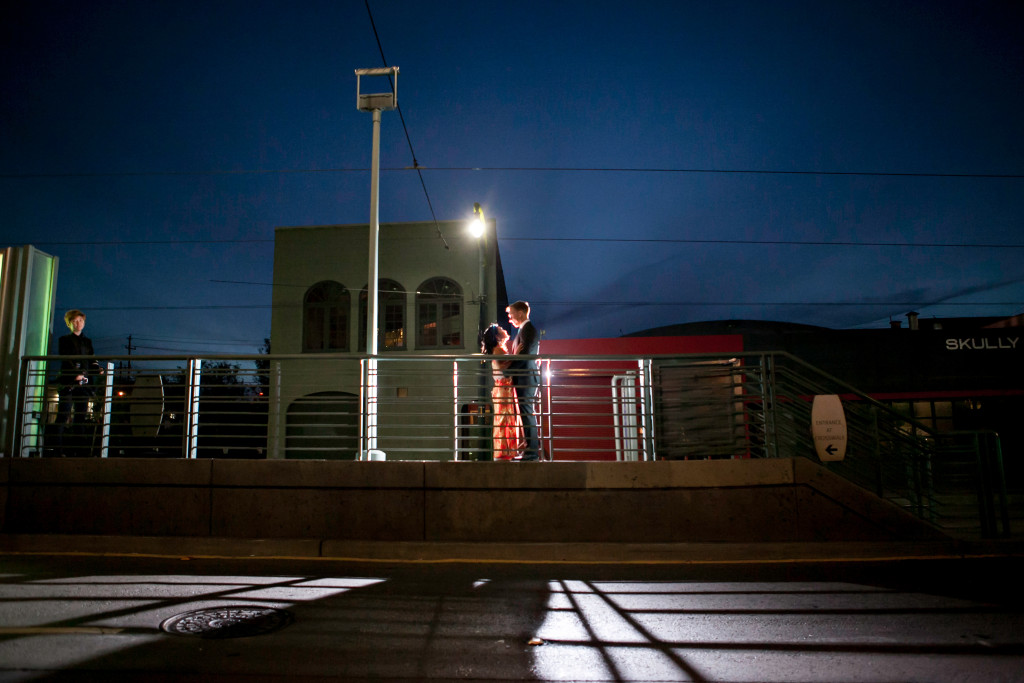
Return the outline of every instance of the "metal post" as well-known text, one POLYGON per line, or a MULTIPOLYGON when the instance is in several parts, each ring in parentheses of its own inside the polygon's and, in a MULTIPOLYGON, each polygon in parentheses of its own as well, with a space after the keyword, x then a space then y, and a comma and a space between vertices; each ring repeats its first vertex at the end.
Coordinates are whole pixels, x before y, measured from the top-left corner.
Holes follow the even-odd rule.
POLYGON ((373 126, 371 176, 371 187, 367 297, 367 334, 366 345, 367 353, 370 357, 366 366, 366 401, 364 408, 366 415, 366 451, 377 450, 377 387, 376 356, 378 352, 378 258, 379 232, 379 150, 381 113, 380 109, 373 109, 372 114, 373 126))
POLYGON ((359 69, 355 71, 357 78, 357 110, 372 112, 373 129, 371 175, 371 193, 367 295, 366 351, 369 358, 365 366, 364 381, 365 388, 363 410, 366 439, 361 454, 369 457, 369 451, 377 449, 377 390, 378 308, 379 174, 379 150, 381 111, 397 109, 397 86, 398 66, 372 69, 359 69), (361 92, 360 79, 364 76, 388 76, 391 91, 380 93, 365 94, 361 92))
POLYGON ((453 385, 453 431, 454 441, 452 445, 453 459, 457 461, 463 459, 460 454, 459 431, 460 412, 459 403, 459 381, 458 360, 452 361, 453 385))
POLYGON ((112 402, 114 382, 114 362, 107 362, 104 375, 103 392, 103 411, 101 435, 100 448, 100 458, 107 458, 109 453, 109 448, 112 412, 113 402, 112 402))
POLYGON ((775 365, 772 361, 773 357, 763 353, 760 358, 761 372, 761 398, 765 421, 765 457, 779 458, 778 438, 776 415, 777 394, 776 388, 775 365))
POLYGON ((368 355, 374 356, 378 353, 378 271, 379 215, 379 153, 381 110, 376 109, 372 111, 373 127, 371 174, 370 222, 369 231, 369 256, 367 294, 367 334, 366 347, 368 355))
MULTIPOLYGON (((45 388, 46 361, 26 361, 21 364, 18 389, 20 393, 16 404, 20 409, 15 409, 11 443, 18 448, 22 457, 43 456, 45 446, 40 437, 43 431, 42 414, 42 402, 46 401, 45 388), (34 377, 41 377, 42 392, 39 385, 30 384, 34 377)), ((11 456, 15 451, 10 450, 11 456)))
POLYGON ((643 413, 642 420, 644 432, 644 440, 645 460, 652 461, 657 460, 655 437, 655 426, 654 413, 655 407, 653 385, 653 364, 652 359, 647 358, 638 360, 642 385, 643 397, 641 405, 643 413))
POLYGON ((198 450, 198 438, 199 404, 201 382, 202 360, 198 358, 189 358, 186 383, 187 391, 185 399, 185 417, 183 433, 183 457, 187 459, 196 459, 198 450))

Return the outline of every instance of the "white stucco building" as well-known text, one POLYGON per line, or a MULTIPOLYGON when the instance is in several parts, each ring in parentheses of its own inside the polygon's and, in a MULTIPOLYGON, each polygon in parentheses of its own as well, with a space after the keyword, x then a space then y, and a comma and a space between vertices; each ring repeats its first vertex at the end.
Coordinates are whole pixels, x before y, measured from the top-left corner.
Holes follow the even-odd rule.
MULTIPOLYGON (((483 238, 470 236, 463 221, 381 224, 378 253, 379 291, 379 423, 377 447, 391 459, 452 459, 454 426, 440 411, 464 408, 463 402, 483 398, 479 360, 446 363, 414 361, 419 355, 478 355, 480 326, 496 321, 504 323, 507 300, 493 219, 488 221, 483 238)), ((353 458, 360 451, 361 363, 365 357, 369 227, 365 225, 278 227, 275 236, 271 346, 274 355, 289 355, 271 367, 270 458, 353 458)))

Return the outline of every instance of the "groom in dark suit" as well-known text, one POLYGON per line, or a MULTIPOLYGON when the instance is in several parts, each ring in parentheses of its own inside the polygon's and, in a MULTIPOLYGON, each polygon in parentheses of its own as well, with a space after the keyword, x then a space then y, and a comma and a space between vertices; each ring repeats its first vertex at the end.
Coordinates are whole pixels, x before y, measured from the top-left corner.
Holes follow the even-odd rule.
MULTIPOLYGON (((522 455, 514 459, 522 461, 538 461, 540 449, 536 411, 540 390, 540 372, 539 359, 511 359, 505 374, 511 378, 516 392, 520 415, 522 421, 526 447, 522 455)), ((510 323, 519 330, 512 346, 511 355, 539 355, 539 340, 537 330, 529 320, 530 306, 526 301, 516 301, 506 308, 510 323)))

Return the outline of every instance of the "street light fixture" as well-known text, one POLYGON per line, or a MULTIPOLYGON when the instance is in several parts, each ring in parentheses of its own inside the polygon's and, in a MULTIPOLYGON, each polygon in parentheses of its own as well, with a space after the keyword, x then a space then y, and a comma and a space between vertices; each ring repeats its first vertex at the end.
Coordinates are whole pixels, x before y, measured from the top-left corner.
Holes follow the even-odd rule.
POLYGON ((479 284, 478 295, 480 326, 479 332, 482 333, 487 326, 486 315, 486 304, 487 296, 486 277, 487 247, 486 222, 483 210, 479 203, 473 203, 473 218, 470 222, 468 228, 471 235, 478 240, 479 262, 479 284))
POLYGON ((395 109, 397 105, 397 79, 400 67, 387 67, 355 70, 357 78, 357 109, 372 113, 373 125, 371 176, 371 190, 368 281, 367 332, 367 353, 371 356, 377 355, 378 345, 378 255, 379 231, 379 144, 381 115, 382 111, 395 109), (391 87, 389 91, 381 93, 362 93, 361 88, 361 78, 387 76, 391 87))
POLYGON ((474 217, 469 224, 469 229, 472 236, 479 239, 484 234, 485 228, 485 221, 483 211, 479 203, 474 203, 473 210, 474 217))
MULTIPOLYGON (((479 318, 478 339, 482 339, 483 332, 490 325, 487 316, 487 281, 486 277, 487 249, 486 241, 487 235, 485 214, 479 203, 473 203, 473 217, 468 226, 468 232, 478 241, 479 265, 479 279, 478 298, 479 318)), ((481 370, 478 374, 479 381, 477 405, 481 407, 487 404, 490 395, 490 391, 487 379, 490 375, 488 362, 482 361, 480 365, 481 370)))
POLYGON ((381 111, 397 109, 397 81, 399 66, 380 68, 360 69, 354 70, 357 77, 357 110, 372 113, 373 125, 371 174, 371 189, 367 299, 367 341, 366 346, 368 357, 363 384, 366 388, 365 403, 365 448, 360 455, 370 459, 376 456, 377 438, 377 371, 378 333, 378 254, 379 232, 379 147, 381 111), (379 77, 388 76, 389 91, 377 93, 363 93, 361 89, 361 77, 379 77))

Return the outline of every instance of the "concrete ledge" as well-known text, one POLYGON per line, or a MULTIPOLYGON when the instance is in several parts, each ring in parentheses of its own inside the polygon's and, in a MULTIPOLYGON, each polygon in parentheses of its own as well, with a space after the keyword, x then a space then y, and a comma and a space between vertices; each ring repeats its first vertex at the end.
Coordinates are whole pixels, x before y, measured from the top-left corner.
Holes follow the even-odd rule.
POLYGON ((425 469, 425 488, 432 490, 496 490, 514 490, 553 489, 580 490, 585 488, 589 470, 595 465, 616 463, 561 462, 493 462, 447 462, 432 464, 425 469))
POLYGON ((211 489, 206 486, 193 486, 88 485, 80 483, 71 485, 49 484, 11 486, 8 492, 7 513, 3 530, 18 533, 55 533, 70 534, 185 535, 203 537, 210 535, 210 519, 211 489))
POLYGON ((554 462, 550 463, 478 462, 448 462, 432 464, 425 469, 425 486, 429 489, 456 490, 480 489, 531 490, 555 490, 693 488, 790 485, 794 483, 793 461, 786 459, 763 459, 759 460, 709 460, 641 462, 554 462))
POLYGON ((592 467, 587 469, 586 488, 692 488, 790 485, 794 483, 793 462, 788 459, 750 459, 736 460, 717 460, 634 462, 606 463, 612 467, 592 467))
POLYGON ((292 487, 301 488, 316 487, 339 488, 399 488, 422 489, 424 485, 424 463, 414 462, 325 461, 295 460, 212 460, 212 485, 218 487, 292 487))
POLYGON ((194 536, 198 538, 314 538, 322 540, 469 543, 645 542, 652 543, 859 541, 889 541, 945 538, 938 531, 894 506, 804 459, 692 461, 637 463, 593 462, 539 463, 264 461, 121 459, 101 460, 10 460, 2 531, 14 533, 155 536, 194 536))
POLYGON ((448 490, 428 491, 426 497, 426 540, 446 542, 480 542, 503 539, 513 542, 541 541, 626 542, 640 540, 648 542, 685 542, 761 540, 802 540, 797 518, 794 487, 757 487, 738 489, 707 488, 688 489, 482 490, 448 490))
POLYGON ((72 485, 76 484, 105 485, 209 486, 211 479, 212 460, 160 459, 142 459, 44 458, 19 458, 10 460, 9 483, 13 485, 36 484, 49 484, 72 485))
POLYGON ((213 488, 210 520, 212 536, 242 538, 265 537, 278 538, 299 537, 392 540, 424 540, 424 492, 421 488, 363 489, 341 488, 270 488, 252 487, 248 488, 213 488))
MULTIPOLYGON (((871 527, 879 529, 895 538, 936 539, 947 538, 939 530, 924 523, 912 514, 890 502, 876 496, 809 460, 798 458, 793 461, 795 481, 834 503, 828 506, 817 504, 805 497, 804 504, 808 510, 816 510, 819 516, 827 509, 832 515, 834 524, 854 518, 860 521, 851 526, 863 528, 871 527)), ((812 534, 807 538, 817 538, 812 534)))

